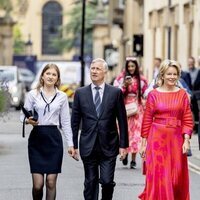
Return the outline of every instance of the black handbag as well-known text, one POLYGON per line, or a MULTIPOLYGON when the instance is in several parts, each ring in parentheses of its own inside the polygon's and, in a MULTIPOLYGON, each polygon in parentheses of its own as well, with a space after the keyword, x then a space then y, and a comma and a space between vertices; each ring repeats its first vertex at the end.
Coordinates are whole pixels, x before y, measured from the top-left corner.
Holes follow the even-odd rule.
POLYGON ((33 117, 32 120, 37 121, 38 119, 38 114, 36 110, 34 108, 33 111, 29 111, 26 109, 25 109, 23 105, 21 105, 21 109, 25 116, 23 122, 23 123, 22 137, 25 137, 25 123, 26 117, 28 120, 29 117, 33 117))

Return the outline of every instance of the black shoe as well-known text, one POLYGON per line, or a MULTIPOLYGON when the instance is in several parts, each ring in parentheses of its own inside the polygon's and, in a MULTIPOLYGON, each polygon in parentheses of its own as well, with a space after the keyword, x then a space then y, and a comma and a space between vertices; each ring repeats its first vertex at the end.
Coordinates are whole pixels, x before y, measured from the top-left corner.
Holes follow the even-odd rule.
POLYGON ((136 162, 135 161, 131 161, 130 166, 131 169, 136 169, 136 162))
POLYGON ((128 163, 128 153, 126 156, 122 161, 123 165, 127 165, 128 163))

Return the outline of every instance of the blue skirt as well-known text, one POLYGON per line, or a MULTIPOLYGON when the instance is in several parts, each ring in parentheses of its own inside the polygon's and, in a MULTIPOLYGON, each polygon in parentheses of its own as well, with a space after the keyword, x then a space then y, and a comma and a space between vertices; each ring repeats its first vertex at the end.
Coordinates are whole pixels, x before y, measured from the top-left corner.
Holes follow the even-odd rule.
POLYGON ((28 141, 28 153, 31 173, 50 174, 54 174, 61 173, 61 168, 63 156, 63 143, 61 134, 57 127, 58 126, 34 126, 34 127, 31 132, 28 141))

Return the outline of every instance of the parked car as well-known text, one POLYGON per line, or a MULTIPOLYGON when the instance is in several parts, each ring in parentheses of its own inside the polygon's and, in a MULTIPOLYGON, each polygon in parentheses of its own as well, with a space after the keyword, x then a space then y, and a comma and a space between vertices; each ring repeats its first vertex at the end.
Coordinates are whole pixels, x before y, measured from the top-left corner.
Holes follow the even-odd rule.
POLYGON ((31 89, 31 85, 35 78, 35 74, 30 70, 26 68, 19 68, 19 77, 20 81, 22 81, 25 85, 27 91, 29 91, 31 89))
POLYGON ((25 96, 26 92, 25 85, 19 78, 19 71, 17 67, 18 66, 0 66, 0 79, 1 85, 3 85, 6 87, 8 87, 8 90, 10 94, 10 105, 14 107, 18 110, 20 109, 20 105, 24 103, 25 96))

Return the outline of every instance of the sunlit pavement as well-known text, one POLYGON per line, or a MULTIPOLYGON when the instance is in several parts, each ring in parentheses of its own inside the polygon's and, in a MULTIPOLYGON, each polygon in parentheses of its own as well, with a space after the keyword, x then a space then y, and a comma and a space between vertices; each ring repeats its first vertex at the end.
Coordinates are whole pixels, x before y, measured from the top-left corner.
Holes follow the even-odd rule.
MULTIPOLYGON (((31 126, 26 126, 26 137, 22 139, 21 133, 22 125, 19 121, 19 112, 12 110, 7 117, 6 115, 4 123, 1 119, 0 134, 0 165, 1 163, 0 172, 1 176, 0 183, 0 200, 31 200, 31 179, 28 162, 27 151, 27 142, 29 133, 31 129, 31 126)), ((63 161, 62 173, 58 176, 57 193, 57 200, 83 200, 82 190, 83 192, 83 169, 81 160, 78 162, 70 158, 65 154, 63 161)), ((137 158, 138 168, 134 170, 129 169, 129 165, 125 168, 118 158, 116 169, 115 178, 116 184, 113 200, 137 200, 137 196, 142 190, 144 186, 144 177, 141 172, 141 168, 140 157, 137 158)), ((189 158, 189 165, 192 171, 190 172, 191 192, 191 200, 198 200, 200 188, 199 164, 200 160, 199 156, 200 152, 198 149, 197 136, 194 135, 191 142, 193 156, 189 158)))

